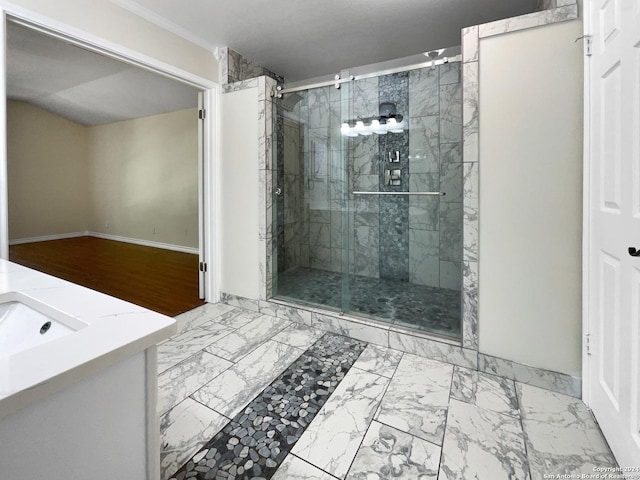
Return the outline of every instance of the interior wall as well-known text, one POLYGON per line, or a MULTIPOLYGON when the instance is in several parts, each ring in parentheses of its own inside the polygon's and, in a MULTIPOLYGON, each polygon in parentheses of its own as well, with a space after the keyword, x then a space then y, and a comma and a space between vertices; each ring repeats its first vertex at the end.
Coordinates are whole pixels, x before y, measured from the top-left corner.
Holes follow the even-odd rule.
POLYGON ((7 133, 9 232, 10 239, 25 238, 85 231, 88 224, 91 200, 87 182, 89 165, 87 159, 89 148, 86 128, 26 103, 8 100, 7 105, 7 133))
POLYGON ((198 249, 198 194, 197 109, 188 109, 175 112, 91 127, 85 127, 23 102, 8 101, 9 240, 89 231, 103 234, 198 249))
POLYGON ((574 40, 582 35, 582 21, 573 21, 480 39, 480 119, 480 170, 479 347, 481 352, 521 363, 577 376, 581 376, 581 267, 582 207, 583 45, 574 40))
POLYGON ((198 192, 197 109, 186 109, 181 111, 95 126, 88 128, 89 160, 90 164, 88 178, 92 209, 89 218, 89 230, 93 232, 192 248, 198 248, 198 192))
POLYGON ((220 138, 219 193, 220 211, 219 224, 221 256, 220 275, 220 291, 226 293, 254 299, 260 298, 260 289, 258 215, 259 204, 264 206, 264 201, 259 195, 258 172, 258 105, 258 88, 254 87, 221 95, 221 115, 220 138))
POLYGON ((12 0, 10 4, 19 6, 104 39, 161 61, 212 81, 218 81, 218 63, 211 52, 151 23, 108 0, 65 0, 53 2, 49 0, 12 0))

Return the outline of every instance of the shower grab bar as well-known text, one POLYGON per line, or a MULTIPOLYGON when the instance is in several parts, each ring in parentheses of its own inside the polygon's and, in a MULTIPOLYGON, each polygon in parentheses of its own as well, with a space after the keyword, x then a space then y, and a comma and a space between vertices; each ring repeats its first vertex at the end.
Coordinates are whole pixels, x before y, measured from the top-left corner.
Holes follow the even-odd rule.
POLYGON ((351 193, 354 195, 408 195, 431 196, 443 196, 447 194, 444 192, 382 192, 360 191, 355 191, 351 193))

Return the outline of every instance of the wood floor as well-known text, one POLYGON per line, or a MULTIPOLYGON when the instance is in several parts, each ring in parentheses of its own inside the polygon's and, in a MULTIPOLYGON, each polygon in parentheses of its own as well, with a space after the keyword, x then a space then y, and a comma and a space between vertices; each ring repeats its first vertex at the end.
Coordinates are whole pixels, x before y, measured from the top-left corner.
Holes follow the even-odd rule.
POLYGON ((10 260, 23 265, 139 305, 160 313, 171 316, 190 310, 205 303, 198 298, 198 256, 191 254, 91 237, 87 236, 67 239, 12 245, 9 250, 10 260))

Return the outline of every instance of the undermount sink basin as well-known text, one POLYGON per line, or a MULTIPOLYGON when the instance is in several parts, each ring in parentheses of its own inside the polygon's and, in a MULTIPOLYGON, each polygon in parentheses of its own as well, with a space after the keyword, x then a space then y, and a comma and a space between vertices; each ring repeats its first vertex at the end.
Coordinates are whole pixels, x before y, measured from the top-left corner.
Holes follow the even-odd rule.
POLYGON ((79 320, 21 293, 15 292, 10 292, 0 295, 0 358, 9 357, 18 353, 71 334, 87 326, 87 324, 79 320))

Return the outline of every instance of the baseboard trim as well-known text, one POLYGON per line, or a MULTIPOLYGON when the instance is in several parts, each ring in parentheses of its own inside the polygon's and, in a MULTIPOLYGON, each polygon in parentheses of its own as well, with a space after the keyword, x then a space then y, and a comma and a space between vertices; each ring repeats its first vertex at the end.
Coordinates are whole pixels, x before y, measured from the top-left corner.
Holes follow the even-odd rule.
POLYGON ((93 237, 117 241, 139 245, 158 248, 175 251, 192 254, 199 254, 199 248, 188 247, 152 241, 120 236, 89 231, 87 234, 93 237))
POLYGON ((74 232, 60 234, 49 235, 34 237, 30 237, 10 240, 8 245, 14 245, 72 238, 87 236, 98 238, 151 247, 192 254, 199 255, 199 248, 187 247, 164 243, 121 236, 88 231, 74 232))
POLYGON ((80 232, 74 232, 41 236, 33 237, 29 237, 9 240, 9 245, 14 245, 30 243, 71 238, 86 236, 89 234, 87 231, 82 231, 80 232))

